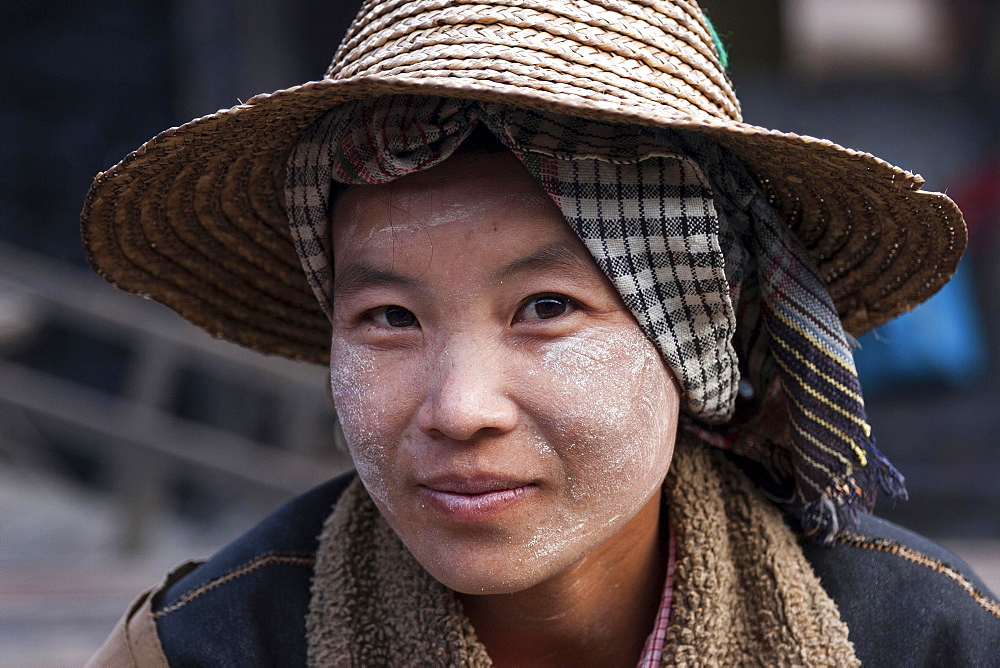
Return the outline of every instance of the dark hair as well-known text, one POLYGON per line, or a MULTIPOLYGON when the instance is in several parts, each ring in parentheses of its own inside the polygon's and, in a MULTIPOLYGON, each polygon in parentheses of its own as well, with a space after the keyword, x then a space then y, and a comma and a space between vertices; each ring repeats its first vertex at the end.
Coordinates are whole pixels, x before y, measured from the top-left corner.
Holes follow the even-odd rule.
POLYGON ((502 153, 508 150, 494 134, 484 125, 479 123, 471 133, 460 145, 455 151, 453 155, 476 155, 502 153))

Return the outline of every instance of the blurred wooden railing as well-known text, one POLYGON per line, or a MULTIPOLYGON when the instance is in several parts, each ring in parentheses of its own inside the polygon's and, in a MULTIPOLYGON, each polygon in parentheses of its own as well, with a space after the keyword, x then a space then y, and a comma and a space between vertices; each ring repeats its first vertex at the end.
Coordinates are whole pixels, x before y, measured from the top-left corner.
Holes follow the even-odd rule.
POLYGON ((165 484, 182 477, 269 506, 321 482, 351 465, 344 451, 335 441, 334 417, 326 393, 326 371, 319 367, 263 356, 215 339, 158 304, 117 291, 89 272, 0 242, 0 451, 21 464, 48 467, 47 443, 54 436, 109 465, 114 472, 111 488, 124 512, 122 545, 133 549, 141 543, 148 519, 164 501, 165 484), (268 412, 278 416, 274 441, 266 444, 217 426, 179 416, 169 409, 182 369, 197 369, 199 373, 264 394, 275 402, 268 412), (13 360, 16 352, 46 327, 57 327, 101 340, 127 351, 129 360, 121 392, 111 393, 13 360))

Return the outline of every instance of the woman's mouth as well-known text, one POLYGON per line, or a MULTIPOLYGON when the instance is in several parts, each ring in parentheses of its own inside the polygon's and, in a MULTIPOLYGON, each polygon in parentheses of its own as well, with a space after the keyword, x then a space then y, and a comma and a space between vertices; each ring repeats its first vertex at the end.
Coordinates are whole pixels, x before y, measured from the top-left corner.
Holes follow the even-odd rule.
POLYGON ((520 501, 537 486, 532 483, 492 478, 456 478, 451 477, 429 481, 418 486, 422 496, 436 511, 448 518, 456 521, 471 522, 486 520, 500 513, 520 501))

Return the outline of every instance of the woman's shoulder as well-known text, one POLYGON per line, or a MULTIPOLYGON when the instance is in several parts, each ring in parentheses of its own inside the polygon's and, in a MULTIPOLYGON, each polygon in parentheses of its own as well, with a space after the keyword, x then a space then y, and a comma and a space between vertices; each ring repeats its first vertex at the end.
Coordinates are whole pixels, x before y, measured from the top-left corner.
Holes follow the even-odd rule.
POLYGON ((833 598, 850 630, 850 636, 864 665, 997 665, 1000 648, 1000 604, 986 585, 961 559, 945 548, 922 536, 881 518, 864 514, 856 530, 840 532, 832 546, 806 545, 803 549, 826 591, 833 598))
POLYGON ((114 658, 137 654, 158 658, 154 665, 220 665, 306 665, 305 620, 319 534, 332 508, 355 474, 350 471, 288 502, 205 562, 190 562, 174 570, 161 585, 137 598, 105 644, 89 665, 102 666, 122 665, 114 658))

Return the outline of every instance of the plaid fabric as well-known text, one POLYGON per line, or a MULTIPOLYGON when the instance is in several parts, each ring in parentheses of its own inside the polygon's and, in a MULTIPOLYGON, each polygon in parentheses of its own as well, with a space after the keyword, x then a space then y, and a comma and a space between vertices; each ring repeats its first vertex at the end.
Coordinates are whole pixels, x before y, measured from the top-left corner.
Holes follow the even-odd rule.
POLYGON ((730 419, 734 408, 739 367, 732 341, 736 325, 719 238, 719 228, 710 185, 696 163, 684 157, 654 149, 636 128, 599 123, 512 108, 489 109, 484 122, 518 155, 531 174, 542 184, 604 273, 608 276, 648 337, 654 342, 685 390, 686 410, 696 418, 716 423, 730 419), (578 145, 575 137, 587 137, 586 145, 578 145))
POLYGON ((285 194, 291 235, 309 284, 328 318, 332 318, 332 285, 331 248, 329 230, 330 208, 330 188, 332 181, 332 148, 339 145, 343 132, 343 127, 325 123, 316 123, 292 152, 286 164, 286 177, 285 194))
POLYGON ((850 349, 850 342, 808 252, 767 201, 747 167, 734 155, 698 133, 615 124, 464 100, 404 95, 356 101, 333 110, 313 126, 289 157, 286 193, 291 227, 308 279, 326 312, 332 311, 328 229, 330 181, 360 184, 383 183, 445 161, 481 121, 520 159, 553 199, 675 373, 685 391, 685 411, 701 424, 724 424, 733 417, 741 370, 761 395, 776 396, 786 405, 787 437, 765 440, 721 428, 700 430, 706 440, 758 460, 793 490, 782 499, 805 533, 829 542, 842 526, 853 526, 859 509, 869 509, 879 485, 891 496, 905 496, 902 478, 873 445, 850 349), (740 306, 740 328, 737 332, 734 302, 740 306), (782 392, 769 392, 774 378, 782 392))
POLYGON ((736 156, 715 143, 693 133, 671 132, 669 138, 673 145, 702 164, 715 188, 715 197, 734 236, 741 240, 756 261, 744 281, 759 302, 759 316, 767 332, 767 361, 773 361, 786 404, 790 437, 786 442, 796 487, 789 503, 805 533, 830 542, 843 526, 855 526, 857 512, 871 510, 879 486, 890 497, 903 498, 906 494, 902 477, 874 446, 851 350, 852 342, 845 333, 833 303, 807 250, 768 202, 749 170, 736 156))
POLYGON ((286 194, 294 236, 312 287, 329 313, 332 290, 326 229, 315 224, 328 207, 330 174, 313 164, 316 159, 328 161, 334 179, 343 183, 385 183, 407 173, 430 167, 446 159, 481 120, 521 159, 549 193, 682 383, 689 413, 708 422, 725 422, 733 413, 738 375, 737 357, 731 343, 736 325, 724 272, 724 260, 719 243, 719 225, 707 180, 693 161, 654 148, 639 132, 624 136, 608 123, 579 129, 576 119, 564 119, 495 106, 487 109, 468 101, 410 96, 396 96, 342 106, 312 128, 289 158, 286 194), (588 144, 574 154, 574 136, 588 137, 588 144), (314 177, 326 179, 318 188, 314 177))

